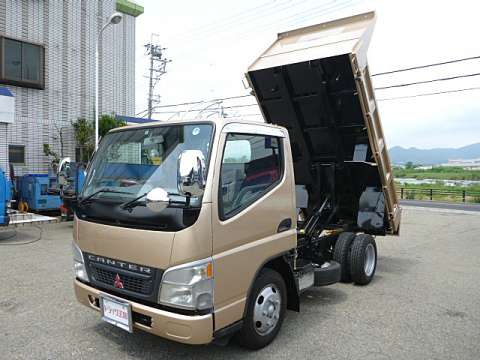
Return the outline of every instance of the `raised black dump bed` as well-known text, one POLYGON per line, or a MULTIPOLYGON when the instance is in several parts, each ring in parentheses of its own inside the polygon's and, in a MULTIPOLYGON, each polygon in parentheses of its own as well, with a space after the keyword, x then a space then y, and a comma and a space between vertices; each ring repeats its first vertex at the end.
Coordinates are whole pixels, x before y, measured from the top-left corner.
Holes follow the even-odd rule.
POLYGON ((278 39, 249 67, 247 78, 253 90, 266 122, 281 125, 289 130, 297 188, 305 188, 309 200, 304 210, 306 217, 305 230, 318 229, 321 222, 321 229, 342 227, 374 234, 398 234, 401 212, 395 190, 392 171, 369 73, 366 55, 375 21, 375 14, 372 12, 278 34, 278 39))

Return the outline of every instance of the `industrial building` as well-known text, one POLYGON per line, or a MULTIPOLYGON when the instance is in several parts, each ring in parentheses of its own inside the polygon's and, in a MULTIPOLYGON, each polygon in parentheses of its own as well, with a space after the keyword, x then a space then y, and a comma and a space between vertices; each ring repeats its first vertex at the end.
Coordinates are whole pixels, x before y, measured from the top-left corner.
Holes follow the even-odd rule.
POLYGON ((69 156, 75 159, 76 147, 72 125, 78 118, 93 119, 95 106, 95 51, 98 34, 111 15, 117 11, 123 14, 122 22, 104 29, 99 45, 99 114, 135 115, 135 18, 143 13, 143 7, 131 1, 123 0, 0 0, 0 166, 8 172, 10 162, 14 167, 15 175, 30 173, 47 173, 51 159, 43 154, 43 148, 46 143, 62 157, 69 156))

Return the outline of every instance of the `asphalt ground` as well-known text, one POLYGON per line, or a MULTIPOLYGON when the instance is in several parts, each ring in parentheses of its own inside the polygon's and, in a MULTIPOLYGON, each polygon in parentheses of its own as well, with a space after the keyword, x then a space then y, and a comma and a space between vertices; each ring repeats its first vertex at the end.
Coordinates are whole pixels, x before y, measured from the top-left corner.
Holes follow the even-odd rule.
POLYGON ((328 287, 311 289, 302 295, 301 313, 289 312, 278 337, 269 347, 256 352, 247 351, 232 343, 226 346, 189 346, 168 341, 140 331, 130 334, 101 321, 98 313, 76 303, 72 287, 71 252, 71 223, 48 224, 40 228, 29 226, 18 228, 16 237, 7 241, 15 243, 32 242, 24 245, 0 245, 0 359, 273 359, 480 359, 480 213, 442 211, 408 208, 404 212, 400 237, 377 237, 379 260, 375 279, 369 286, 361 287, 350 284, 336 284, 328 287))

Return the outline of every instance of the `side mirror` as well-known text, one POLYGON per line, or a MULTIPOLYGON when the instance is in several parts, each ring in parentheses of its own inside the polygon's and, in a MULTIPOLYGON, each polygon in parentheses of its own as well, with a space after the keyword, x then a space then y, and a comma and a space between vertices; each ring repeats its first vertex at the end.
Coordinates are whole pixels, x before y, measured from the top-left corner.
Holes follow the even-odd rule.
POLYGON ((205 158, 202 152, 198 150, 185 150, 180 154, 178 161, 177 186, 181 195, 197 197, 203 195, 206 182, 206 171, 205 158))
POLYGON ((168 194, 163 188, 157 187, 148 192, 145 199, 146 199, 146 206, 151 210, 156 212, 160 212, 166 208, 169 205, 170 201, 168 194))

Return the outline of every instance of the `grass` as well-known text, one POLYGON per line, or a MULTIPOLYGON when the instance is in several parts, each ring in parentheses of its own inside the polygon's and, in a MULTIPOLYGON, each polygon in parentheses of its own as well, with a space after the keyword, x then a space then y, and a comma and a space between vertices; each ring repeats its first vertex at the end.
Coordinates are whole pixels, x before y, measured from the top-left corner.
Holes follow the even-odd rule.
POLYGON ((465 170, 460 167, 435 167, 431 169, 425 170, 419 169, 412 167, 408 168, 404 168, 394 167, 394 176, 397 178, 413 178, 421 180, 423 179, 446 180, 480 180, 480 170, 465 170))
POLYGON ((475 185, 463 187, 461 186, 446 186, 439 182, 435 184, 403 184, 396 183, 397 192, 401 193, 399 189, 403 188, 403 198, 411 200, 430 200, 430 191, 432 188, 432 200, 437 201, 463 202, 463 191, 465 191, 465 201, 472 203, 480 203, 480 185, 475 185))
POLYGON ((428 200, 432 199, 438 201, 463 202, 463 192, 465 191, 465 202, 480 203, 480 184, 465 186, 446 186, 441 180, 480 180, 480 170, 466 170, 460 167, 435 167, 431 169, 420 169, 416 168, 410 164, 405 168, 394 167, 394 175, 396 179, 405 178, 412 178, 420 180, 428 179, 439 180, 434 184, 402 184, 396 183, 398 193, 403 186, 403 199, 428 200))

